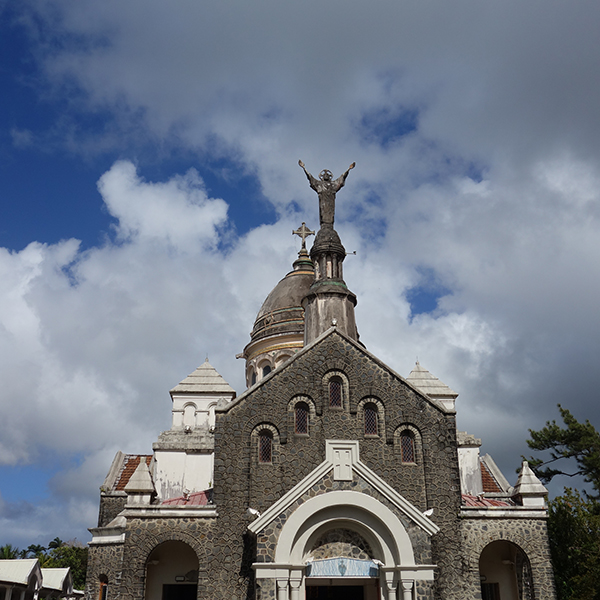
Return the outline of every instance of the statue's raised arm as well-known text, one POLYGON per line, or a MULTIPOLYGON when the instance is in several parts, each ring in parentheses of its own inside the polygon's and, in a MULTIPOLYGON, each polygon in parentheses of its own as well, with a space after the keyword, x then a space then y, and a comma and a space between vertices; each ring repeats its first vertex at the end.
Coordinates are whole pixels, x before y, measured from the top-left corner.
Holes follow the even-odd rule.
POLYGON ((308 172, 303 162, 299 159, 298 164, 304 171, 310 183, 310 187, 317 192, 319 199, 319 203, 320 223, 321 227, 333 227, 335 212, 335 198, 337 191, 343 187, 350 170, 355 167, 354 161, 345 173, 335 180, 332 179, 333 175, 330 171, 326 169, 320 172, 318 180, 308 172))
POLYGON ((312 174, 308 172, 302 160, 298 161, 299 166, 303 169, 306 175, 312 189, 313 189, 319 193, 319 191, 317 187, 319 183, 319 182, 312 174))
POLYGON ((336 192, 344 186, 346 178, 347 178, 350 171, 354 168, 356 163, 354 161, 345 172, 334 182, 333 182, 336 187, 336 192))

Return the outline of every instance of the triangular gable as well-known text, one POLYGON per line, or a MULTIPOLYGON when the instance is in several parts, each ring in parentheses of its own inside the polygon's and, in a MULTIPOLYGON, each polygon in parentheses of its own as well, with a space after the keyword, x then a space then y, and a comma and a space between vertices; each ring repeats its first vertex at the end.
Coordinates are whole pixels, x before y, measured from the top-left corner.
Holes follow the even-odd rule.
POLYGON ((420 397, 439 410, 444 413, 454 414, 455 410, 447 408, 443 403, 438 400, 431 398, 412 383, 403 377, 366 349, 363 345, 349 337, 335 327, 331 327, 308 345, 303 348, 282 364, 268 374, 227 405, 216 407, 215 412, 227 412, 240 403, 250 394, 254 392, 269 381, 281 373, 292 365, 303 356, 325 340, 329 336, 336 335, 340 336, 345 341, 349 343, 366 356, 391 375, 401 381, 420 397))
POLYGON ((284 512, 329 472, 334 471, 334 478, 340 480, 352 480, 354 472, 365 480, 403 514, 429 535, 434 535, 440 528, 360 460, 359 455, 359 442, 354 440, 326 440, 326 459, 294 487, 285 494, 247 527, 254 533, 258 533, 284 512))
POLYGON ((209 362, 207 357, 206 361, 185 378, 176 386, 170 390, 171 396, 175 393, 196 393, 200 394, 205 393, 216 394, 220 393, 225 394, 235 394, 235 391, 209 362))

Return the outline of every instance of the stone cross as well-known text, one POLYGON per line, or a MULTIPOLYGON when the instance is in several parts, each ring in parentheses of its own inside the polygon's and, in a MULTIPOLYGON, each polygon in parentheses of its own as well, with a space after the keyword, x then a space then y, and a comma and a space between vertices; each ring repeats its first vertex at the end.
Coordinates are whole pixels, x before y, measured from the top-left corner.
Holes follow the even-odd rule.
POLYGON ((311 235, 315 235, 315 232, 310 230, 306 225, 304 221, 301 226, 296 230, 291 233, 297 235, 302 238, 302 250, 306 250, 306 238, 311 235))

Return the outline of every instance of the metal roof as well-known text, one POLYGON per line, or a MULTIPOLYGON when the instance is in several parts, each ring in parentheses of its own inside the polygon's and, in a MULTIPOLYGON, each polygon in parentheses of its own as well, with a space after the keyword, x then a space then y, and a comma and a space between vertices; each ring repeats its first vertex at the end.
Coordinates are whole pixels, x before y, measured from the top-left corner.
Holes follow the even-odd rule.
POLYGON ((4 582, 28 586, 31 575, 35 570, 39 560, 35 559, 0 559, 0 582, 4 582))

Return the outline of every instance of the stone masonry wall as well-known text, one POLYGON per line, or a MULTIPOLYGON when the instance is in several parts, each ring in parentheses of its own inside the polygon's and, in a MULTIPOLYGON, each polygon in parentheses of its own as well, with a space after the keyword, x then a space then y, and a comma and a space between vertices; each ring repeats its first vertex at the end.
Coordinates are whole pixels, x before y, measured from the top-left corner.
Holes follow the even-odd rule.
POLYGON ((123 558, 123 544, 109 544, 111 545, 94 546, 90 546, 89 550, 86 577, 85 597, 89 599, 95 599, 99 597, 100 585, 100 577, 104 577, 108 580, 109 592, 109 597, 113 599, 117 597, 119 588, 122 580, 123 558))
POLYGON ((144 593, 146 562, 150 554, 159 544, 169 541, 180 541, 189 545, 196 553, 199 562, 198 585, 198 599, 212 597, 211 586, 209 580, 210 573, 214 568, 215 554, 212 550, 217 542, 215 535, 215 518, 161 518, 151 519, 137 518, 128 520, 126 532, 126 541, 123 554, 123 574, 119 600, 139 600, 144 598, 144 593))
POLYGON ((466 598, 481 599, 479 571, 479 559, 484 548, 492 542, 502 540, 511 542, 520 548, 529 559, 533 578, 534 600, 555 600, 554 579, 550 559, 546 519, 517 519, 497 518, 491 519, 471 518, 465 517, 461 525, 464 552, 465 580, 465 586, 466 598))
POLYGON ((456 447, 456 428, 454 416, 446 414, 354 344, 333 333, 279 371, 266 379, 250 394, 236 403, 225 413, 218 413, 215 434, 215 502, 219 509, 218 530, 223 542, 217 551, 225 585, 215 591, 216 597, 238 600, 248 597, 253 588, 251 564, 254 559, 251 541, 244 537, 249 520, 245 513, 248 505, 262 512, 308 474, 325 459, 325 439, 359 439, 361 460, 420 510, 434 508, 434 521, 442 530, 432 539, 432 560, 439 566, 434 597, 441 600, 464 600, 461 584, 462 578, 461 544, 459 526, 460 488, 456 447), (420 433, 418 454, 422 466, 402 464, 394 444, 395 432, 408 423, 420 433), (288 405, 295 395, 307 396, 317 409, 311 418, 308 436, 296 436, 290 423, 288 405), (377 437, 366 437, 358 406, 364 398, 376 398, 385 411, 377 437), (265 423, 276 430, 273 464, 259 464, 251 433, 265 423), (349 393, 341 409, 330 408, 325 375, 336 370, 347 378, 349 393))
MULTIPOLYGON (((316 483, 301 497, 262 531, 257 537, 257 553, 256 562, 274 562, 274 550, 282 528, 289 517, 305 502, 316 496, 332 491, 343 490, 360 492, 373 497, 390 509, 399 519, 405 528, 411 540, 416 564, 431 564, 432 560, 430 541, 428 535, 415 525, 400 511, 384 497, 359 476, 355 476, 354 481, 334 481, 331 471, 320 481, 316 483)), ((369 558, 384 558, 377 556, 370 556, 369 558)))
POLYGON ((102 493, 100 500, 98 527, 104 527, 109 523, 124 509, 127 499, 126 494, 112 495, 102 493))

